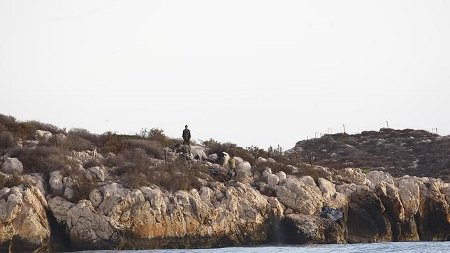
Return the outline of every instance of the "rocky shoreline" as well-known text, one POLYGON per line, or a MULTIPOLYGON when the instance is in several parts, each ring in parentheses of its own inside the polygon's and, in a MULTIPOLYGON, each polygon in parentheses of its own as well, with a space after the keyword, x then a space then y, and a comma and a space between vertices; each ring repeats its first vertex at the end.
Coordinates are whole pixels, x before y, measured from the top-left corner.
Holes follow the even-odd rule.
MULTIPOLYGON (((384 171, 364 171, 356 168, 347 168, 336 170, 319 166, 297 167, 261 157, 251 163, 237 156, 237 177, 233 181, 198 179, 199 186, 188 190, 167 190, 155 184, 133 188, 122 184, 114 175, 116 168, 105 165, 88 166, 93 159, 106 159, 103 155, 91 150, 81 151, 72 151, 68 157, 77 168, 69 173, 63 170, 55 170, 50 173, 26 173, 27 169, 19 159, 5 154, 0 161, 2 186, 0 193, 0 251, 21 252, 46 252, 97 249, 201 248, 268 244, 273 243, 300 244, 347 243, 363 243, 397 241, 450 241, 450 185, 439 179, 409 176, 395 177, 384 171), (342 212, 343 217, 337 221, 321 216, 324 206, 342 212), (82 177, 84 184, 92 184, 86 195, 77 194, 77 186, 82 177)), ((193 153, 188 159, 189 164, 198 164, 215 170, 226 170, 228 156, 219 162, 217 153, 206 157, 208 150, 202 146, 192 146, 193 153)), ((172 162, 184 155, 166 149, 172 162)), ((193 166, 188 170, 179 172, 187 175, 197 168, 193 166)), ((152 158, 157 165, 166 161, 152 158)))
POLYGON ((127 189, 116 183, 107 183, 91 192, 88 198, 75 203, 57 193, 67 192, 69 180, 54 173, 48 181, 37 181, 9 188, 5 187, 0 192, 0 238, 2 250, 10 249, 14 251, 33 250, 40 248, 43 252, 51 249, 51 237, 55 230, 49 220, 54 218, 71 243, 63 246, 66 250, 100 249, 194 248, 246 245, 256 245, 266 243, 349 243, 395 241, 450 240, 449 210, 450 186, 438 179, 410 177, 393 178, 385 172, 373 171, 366 175, 357 169, 347 169, 333 173, 321 166, 315 169, 330 172, 330 179, 319 178, 317 182, 310 176, 298 177, 282 173, 272 174, 268 166, 261 176, 252 171, 236 181, 214 182, 197 190, 171 192, 163 191, 157 187, 142 187, 138 189, 127 189), (344 219, 339 223, 319 216, 322 206, 344 210, 344 219), (269 190, 274 192, 274 196, 263 195, 269 190), (254 180, 259 177, 263 180, 254 185, 254 180), (48 183, 50 191, 43 190, 48 183))

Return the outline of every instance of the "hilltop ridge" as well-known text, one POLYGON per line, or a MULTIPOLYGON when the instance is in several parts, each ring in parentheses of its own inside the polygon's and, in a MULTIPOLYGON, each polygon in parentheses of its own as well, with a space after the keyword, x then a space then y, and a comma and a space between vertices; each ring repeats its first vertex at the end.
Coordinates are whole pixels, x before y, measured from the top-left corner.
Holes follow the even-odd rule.
POLYGON ((387 128, 383 128, 378 131, 365 131, 358 134, 328 134, 318 138, 307 140, 297 142, 296 146, 288 152, 291 157, 301 157, 308 163, 339 169, 347 167, 354 167, 369 170, 379 170, 388 172, 395 176, 409 175, 420 176, 439 177, 446 181, 450 181, 450 136, 442 136, 422 130, 407 129, 399 130, 387 128))

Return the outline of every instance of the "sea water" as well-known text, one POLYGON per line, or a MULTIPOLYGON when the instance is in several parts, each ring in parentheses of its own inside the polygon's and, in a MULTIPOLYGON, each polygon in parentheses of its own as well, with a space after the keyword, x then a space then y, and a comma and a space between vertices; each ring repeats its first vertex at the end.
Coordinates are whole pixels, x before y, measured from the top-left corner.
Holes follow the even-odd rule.
POLYGON ((163 249, 153 250, 141 250, 133 251, 129 250, 113 251, 82 251, 86 253, 192 253, 196 252, 203 253, 269 253, 273 252, 288 253, 371 253, 389 252, 402 253, 433 253, 450 252, 450 242, 391 242, 389 243, 354 244, 334 245, 336 244, 318 245, 296 245, 248 247, 233 247, 209 249, 175 249, 167 250, 163 249))

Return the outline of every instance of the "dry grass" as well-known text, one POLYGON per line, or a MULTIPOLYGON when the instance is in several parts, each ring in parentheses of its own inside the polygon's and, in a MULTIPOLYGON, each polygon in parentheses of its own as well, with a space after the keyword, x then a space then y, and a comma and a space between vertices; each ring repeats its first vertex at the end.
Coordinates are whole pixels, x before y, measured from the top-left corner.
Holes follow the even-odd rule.
POLYGON ((58 170, 64 170, 76 166, 75 162, 67 157, 68 155, 67 151, 62 150, 54 147, 37 147, 33 149, 14 149, 11 153, 11 157, 17 157, 22 163, 24 167, 24 173, 42 173, 45 175, 47 175, 53 171, 58 170))
POLYGON ((131 188, 138 188, 142 186, 147 186, 156 185, 162 188, 170 191, 185 190, 189 190, 195 188, 199 189, 202 185, 201 180, 212 180, 209 175, 208 168, 203 164, 195 162, 190 162, 181 157, 172 162, 156 165, 145 152, 143 149, 138 148, 133 150, 122 153, 114 158, 109 160, 110 165, 116 165, 113 174, 117 179, 121 181, 124 186, 131 188))

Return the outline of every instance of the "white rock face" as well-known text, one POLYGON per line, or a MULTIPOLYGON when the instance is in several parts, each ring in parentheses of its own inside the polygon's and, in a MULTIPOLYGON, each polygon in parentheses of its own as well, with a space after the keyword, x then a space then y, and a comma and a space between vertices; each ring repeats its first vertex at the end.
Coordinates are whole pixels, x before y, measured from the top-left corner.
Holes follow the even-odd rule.
POLYGON ((36 138, 40 140, 44 140, 47 141, 52 137, 52 133, 48 131, 42 130, 36 130, 36 138))
POLYGON ((268 185, 272 186, 276 186, 280 181, 279 177, 278 176, 273 174, 269 174, 267 178, 267 181, 268 185))
POLYGON ((22 173, 23 171, 23 164, 16 158, 11 158, 7 157, 4 161, 3 165, 2 166, 2 171, 9 174, 13 174, 17 175, 22 173))
POLYGON ((420 190, 419 185, 416 178, 408 176, 398 179, 398 186, 400 198, 404 208, 405 212, 405 218, 411 218, 417 213, 419 209, 420 199, 420 190))
POLYGON ((323 200, 322 193, 319 188, 315 184, 313 178, 306 176, 299 179, 295 177, 289 177, 280 185, 275 187, 276 195, 280 202, 286 206, 292 209, 304 214, 311 215, 319 211, 322 207, 323 200))

